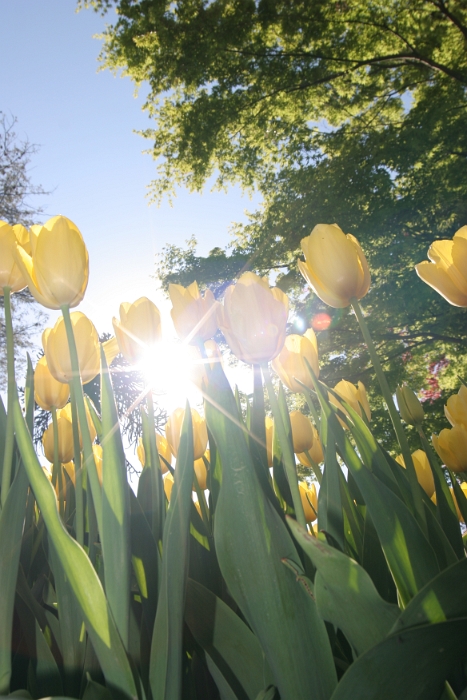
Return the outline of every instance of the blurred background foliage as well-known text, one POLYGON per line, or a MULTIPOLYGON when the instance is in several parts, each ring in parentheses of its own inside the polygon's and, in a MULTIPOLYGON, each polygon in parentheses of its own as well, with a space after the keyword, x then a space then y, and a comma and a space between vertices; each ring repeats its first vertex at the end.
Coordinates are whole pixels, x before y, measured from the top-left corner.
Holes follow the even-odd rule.
POLYGON ((247 268, 265 274, 274 271, 277 284, 292 297, 297 331, 316 324, 316 315, 324 311, 332 318, 328 329, 319 333, 322 379, 331 385, 343 378, 363 381, 369 391, 376 434, 389 447, 393 447, 367 352, 351 312, 330 309, 309 293, 297 269, 301 240, 318 223, 337 222, 343 230, 358 236, 372 270, 372 287, 363 304, 392 389, 405 380, 420 394, 427 416, 427 432, 447 426, 441 406, 466 374, 466 330, 463 309, 454 308, 418 279, 412 266, 423 259, 432 240, 451 237, 467 220, 467 5, 464 0, 395 0, 391 3, 336 0, 309 3, 284 0, 183 0, 173 3, 162 0, 89 0, 79 3, 105 13, 115 7, 117 20, 107 26, 101 58, 104 66, 151 86, 146 108, 154 120, 154 128, 144 132, 156 161, 157 177, 150 186, 154 201, 175 194, 177 185, 200 191, 210 177, 220 189, 234 183, 262 194, 262 204, 245 225, 234 225, 232 242, 227 250, 216 248, 206 257, 197 256, 193 237, 183 249, 168 244, 156 269, 165 289, 171 281, 186 285, 194 280, 221 296, 227 284, 247 268))

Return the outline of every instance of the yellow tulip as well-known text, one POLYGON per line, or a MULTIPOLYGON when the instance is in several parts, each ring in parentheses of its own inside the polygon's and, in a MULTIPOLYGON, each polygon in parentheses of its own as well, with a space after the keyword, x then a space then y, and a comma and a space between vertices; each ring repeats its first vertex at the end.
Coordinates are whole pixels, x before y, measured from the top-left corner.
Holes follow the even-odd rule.
POLYGON ((48 368, 46 356, 42 356, 37 363, 34 374, 34 394, 36 403, 44 410, 49 411, 54 407, 59 408, 64 407, 68 400, 70 393, 68 385, 55 379, 48 368))
POLYGON ((360 299, 367 294, 370 284, 370 275, 368 265, 364 254, 356 238, 350 234, 345 235, 338 225, 318 224, 309 235, 300 242, 305 258, 305 262, 298 261, 300 271, 313 290, 322 301, 334 308, 343 308, 349 306, 352 298, 360 299))
POLYGON ((454 395, 449 398, 445 407, 445 414, 452 426, 459 424, 463 425, 467 430, 467 386, 462 385, 457 395, 454 395))
POLYGON ((96 468, 100 485, 102 486, 103 480, 103 447, 99 444, 93 444, 92 447, 96 468))
MULTIPOLYGON (((170 465, 172 456, 170 447, 165 437, 157 433, 156 434, 156 445, 159 456, 163 457, 170 465)), ((143 468, 146 466, 145 451, 142 439, 140 437, 137 447, 137 456, 143 468)), ((162 474, 166 473, 168 469, 164 461, 161 458, 160 463, 162 474)))
MULTIPOLYGON (((313 438, 313 442, 311 448, 308 449, 308 452, 311 458, 316 464, 321 464, 324 460, 324 455, 322 445, 316 428, 312 424, 313 438)), ((306 453, 298 453, 297 455, 299 462, 303 465, 311 467, 312 465, 306 453)))
MULTIPOLYGON (((464 522, 465 522, 459 507, 457 501, 456 497, 454 493, 454 489, 451 487, 450 489, 456 510, 459 521, 464 522)), ((467 482, 466 484, 465 482, 460 484, 460 486, 466 498, 467 498, 467 482)))
POLYGON ((434 289, 452 305, 463 307, 467 307, 467 226, 463 226, 454 235, 453 240, 439 240, 430 245, 428 252, 428 257, 432 262, 425 261, 415 265, 416 272, 422 280, 434 289))
POLYGON ((310 373, 305 361, 306 360, 312 368, 316 376, 319 376, 318 349, 316 336, 313 330, 309 329, 303 336, 293 334, 286 337, 284 346, 277 357, 273 359, 272 366, 282 381, 291 392, 302 392, 303 388, 297 379, 310 389, 314 388, 310 373))
MULTIPOLYGON (((68 403, 66 407, 57 411, 58 441, 58 458, 61 463, 68 462, 72 459, 74 454, 73 431, 71 416, 71 405, 68 403)), ((54 456, 54 428, 52 422, 45 431, 42 438, 42 443, 45 456, 51 462, 53 462, 54 456)))
POLYGON ((443 429, 438 436, 434 435, 432 437, 433 444, 436 451, 444 464, 451 470, 455 472, 462 472, 467 471, 467 429, 463 424, 459 424, 450 429, 443 429))
POLYGON ((164 490, 167 500, 170 502, 171 495, 174 483, 174 479, 171 473, 169 473, 164 477, 163 482, 164 490))
POLYGON ((88 283, 89 269, 88 253, 82 236, 75 224, 65 217, 57 216, 50 219, 41 227, 33 227, 30 238, 31 250, 30 256, 20 245, 16 245, 15 259, 26 280, 32 295, 39 303, 48 308, 59 309, 65 305, 76 307, 83 298, 88 283))
POLYGON ((207 364, 212 370, 216 362, 222 364, 222 357, 217 343, 213 340, 209 340, 204 343, 206 359, 203 358, 199 349, 194 346, 189 346, 189 370, 188 375, 190 380, 202 391, 203 391, 208 382, 208 375, 206 369, 207 364))
POLYGON ((273 453, 272 449, 273 447, 273 443, 274 423, 272 418, 266 415, 265 419, 266 441, 267 458, 269 467, 272 467, 273 463, 273 453))
POLYGON ((288 312, 288 298, 278 287, 270 288, 267 279, 258 276, 251 272, 246 272, 239 279, 236 284, 228 287, 225 294, 224 303, 219 309, 219 325, 234 355, 239 359, 250 364, 267 362, 277 356, 284 345, 288 312))
POLYGON ((299 483, 299 488, 300 496, 305 516, 306 522, 311 523, 315 521, 317 517, 318 505, 318 498, 314 482, 310 488, 304 480, 299 483))
MULTIPOLYGON (((165 427, 166 437, 172 453, 176 458, 177 456, 180 443, 180 438, 185 412, 183 408, 177 408, 170 416, 165 427)), ((205 419, 200 416, 196 409, 191 409, 193 429, 193 436, 194 458, 196 460, 202 457, 205 453, 208 439, 207 430, 205 419)))
POLYGON ((177 335, 181 339, 194 344, 208 340, 214 336, 218 328, 217 317, 217 309, 220 305, 215 299, 213 293, 208 289, 202 298, 196 280, 186 288, 177 284, 169 284, 169 294, 173 307, 171 311, 171 315, 177 335))
POLYGON ((75 468, 73 460, 62 464, 63 470, 67 473, 74 486, 75 484, 75 468))
POLYGON ((161 324, 160 313, 155 304, 146 297, 142 297, 132 304, 125 302, 120 305, 120 320, 113 318, 113 326, 121 353, 130 364, 135 365, 147 356, 148 349, 161 339, 161 324))
POLYGON ((414 426, 420 426, 424 418, 424 412, 420 402, 411 388, 406 385, 396 388, 396 396, 400 414, 403 420, 408 424, 414 426))
MULTIPOLYGON (((418 481, 421 486, 430 499, 435 491, 435 486, 433 476, 427 455, 423 450, 419 449, 412 453, 412 457, 418 481)), ((395 460, 405 469, 405 462, 403 456, 399 455, 395 460)))
MULTIPOLYGON (((84 384, 95 378, 100 370, 100 361, 99 338, 93 323, 80 311, 70 313, 77 350, 81 380, 84 384)), ((60 382, 68 383, 71 379, 73 374, 64 320, 61 315, 52 329, 48 328, 43 332, 42 339, 43 346, 49 369, 53 376, 60 382)))
POLYGON ((309 418, 304 415, 299 411, 292 411, 290 414, 290 419, 292 431, 293 449, 296 454, 304 452, 312 447, 314 438, 313 433, 313 427, 309 418))
MULTIPOLYGON (((334 387, 334 391, 345 400, 362 418, 362 408, 368 420, 371 420, 371 411, 368 401, 365 387, 360 380, 356 386, 346 380, 342 380, 334 387)), ((329 398, 330 402, 341 409, 345 415, 349 415, 342 405, 333 395, 329 394, 329 398)), ((339 417, 339 421, 344 428, 348 427, 339 417)))
MULTIPOLYGON (((199 486, 202 491, 207 490, 207 471, 205 463, 203 457, 194 461, 194 469, 199 486)), ((204 456, 209 463, 210 457, 210 452, 211 451, 207 450, 204 456)), ((192 489, 195 490, 194 484, 192 489)))
POLYGON ((16 292, 21 290, 27 285, 27 281, 22 271, 17 265, 15 257, 16 245, 20 244, 21 236, 23 227, 11 226, 6 221, 0 221, 0 295, 4 295, 3 288, 6 287, 10 288, 11 292, 16 292))

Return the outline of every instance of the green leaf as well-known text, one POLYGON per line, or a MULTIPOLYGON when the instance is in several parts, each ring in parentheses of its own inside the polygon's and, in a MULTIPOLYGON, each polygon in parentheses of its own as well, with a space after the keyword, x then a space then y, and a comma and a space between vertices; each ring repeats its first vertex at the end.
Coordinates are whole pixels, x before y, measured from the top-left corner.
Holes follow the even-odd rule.
POLYGON ((103 455, 102 474, 102 530, 100 534, 102 546, 104 565, 105 592, 111 611, 124 646, 128 650, 129 636, 130 573, 131 568, 130 555, 129 500, 125 458, 116 406, 104 351, 101 345, 101 380, 102 444, 103 455))
POLYGON ((352 475, 365 501, 402 600, 405 605, 428 582, 440 572, 435 554, 429 542, 425 537, 412 513, 398 496, 362 463, 340 425, 330 406, 320 383, 316 381, 316 388, 322 408, 322 415, 332 424, 333 432, 341 456, 352 475))
POLYGON ((415 596, 399 617, 392 631, 396 632, 407 627, 429 623, 436 623, 451 619, 467 617, 467 558, 460 561, 446 569, 431 581, 415 596))
POLYGON ((194 458, 191 410, 187 404, 183 424, 171 498, 164 529, 161 583, 156 618, 152 637, 150 671, 150 686, 153 700, 180 700, 182 677, 182 640, 185 590, 189 551, 189 531, 194 458))
POLYGON ((467 633, 467 619, 462 619, 406 629, 391 636, 359 657, 350 667, 341 680, 331 700, 398 700, 404 698, 430 700, 439 700, 447 674, 465 657, 465 637, 467 633))
POLYGON ((130 487, 128 487, 131 509, 131 555, 133 568, 141 596, 144 616, 148 632, 152 632, 156 614, 159 584, 160 558, 158 547, 146 518, 141 508, 140 503, 130 487))
POLYGON ((36 455, 17 397, 15 397, 14 408, 14 418, 17 440, 25 468, 46 526, 51 543, 55 549, 59 561, 81 608, 87 629, 108 684, 114 688, 116 693, 133 698, 138 695, 129 662, 114 622, 99 579, 83 549, 64 529, 58 512, 56 499, 52 486, 43 471, 36 455))
POLYGON ((341 468, 337 460, 335 445, 335 439, 332 424, 327 419, 326 415, 323 412, 321 422, 321 434, 323 443, 325 446, 325 453, 324 470, 318 497, 318 529, 330 534, 336 541, 343 550, 344 548, 344 525, 343 510, 341 496, 340 479, 339 479, 341 468))
POLYGON ((194 637, 215 666, 236 698, 254 700, 262 689, 272 681, 272 675, 266 664, 263 651, 256 637, 239 617, 219 598, 199 583, 188 579, 185 619, 194 637))
POLYGON ((206 409, 207 422, 221 457, 223 472, 222 486, 217 504, 214 528, 214 536, 219 565, 229 590, 262 646, 278 687, 282 700, 329 699, 337 681, 327 633, 313 601, 296 581, 293 573, 283 565, 282 559, 290 559, 301 569, 300 559, 285 525, 264 495, 256 476, 242 431, 238 425, 236 404, 229 385, 221 368, 217 367, 212 370, 207 390, 206 409))
POLYGON ((6 501, 0 515, 0 621, 0 693, 8 694, 11 675, 11 645, 15 592, 20 556, 28 486, 28 480, 24 467, 20 464, 16 470, 16 475, 8 493, 6 501))
POLYGON ((288 523, 293 535, 318 570, 314 581, 314 593, 318 610, 323 618, 341 629, 358 655, 382 641, 388 634, 399 615, 399 608, 384 601, 380 596, 367 572, 352 559, 324 542, 308 534, 296 521, 288 517, 288 523))

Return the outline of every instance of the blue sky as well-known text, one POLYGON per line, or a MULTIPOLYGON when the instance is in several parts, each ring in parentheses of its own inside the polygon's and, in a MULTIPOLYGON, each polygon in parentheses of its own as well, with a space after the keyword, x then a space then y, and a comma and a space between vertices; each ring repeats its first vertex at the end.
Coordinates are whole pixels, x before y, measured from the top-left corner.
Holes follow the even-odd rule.
POLYGON ((116 315, 121 301, 133 301, 144 294, 158 302, 155 281, 151 280, 155 256, 168 242, 180 245, 193 234, 199 241, 198 251, 204 255, 213 247, 226 245, 230 240, 228 231, 230 222, 245 220, 244 209, 255 209, 255 203, 233 188, 227 194, 206 192, 201 195, 181 191, 171 207, 165 201, 160 208, 148 205, 145 188, 155 176, 155 165, 150 156, 141 153, 149 145, 132 131, 149 126, 149 120, 141 110, 145 91, 135 98, 133 85, 129 79, 116 78, 108 71, 98 71, 99 41, 91 37, 104 29, 105 19, 89 10, 76 13, 76 0, 0 0, 0 110, 18 118, 17 134, 41 146, 33 160, 31 174, 34 182, 53 192, 43 202, 46 217, 65 214, 80 227, 90 252, 90 281, 87 294, 80 308, 92 318, 99 331, 111 330, 111 316, 116 315))

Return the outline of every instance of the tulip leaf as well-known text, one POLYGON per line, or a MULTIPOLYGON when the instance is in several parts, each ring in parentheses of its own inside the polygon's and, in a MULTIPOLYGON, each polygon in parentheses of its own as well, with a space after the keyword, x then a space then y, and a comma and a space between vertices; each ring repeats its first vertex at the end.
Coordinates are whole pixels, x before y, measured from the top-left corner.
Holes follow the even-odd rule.
POLYGON ((11 674, 11 645, 15 592, 21 548, 27 493, 29 485, 27 475, 23 466, 19 464, 16 470, 16 475, 8 493, 6 501, 0 514, 0 604, 0 694, 8 694, 11 674))
POLYGON ((103 553, 105 589, 107 599, 120 636, 128 650, 129 632, 130 581, 130 558, 129 501, 125 457, 112 387, 104 351, 101 346, 101 379, 102 447, 103 453, 102 476, 102 528, 100 533, 103 553))
POLYGON ((315 604, 296 580, 294 574, 282 564, 283 559, 293 560, 297 568, 302 568, 298 554, 286 527, 264 494, 257 479, 242 431, 238 424, 235 400, 222 369, 216 366, 210 373, 206 402, 206 418, 221 458, 223 471, 222 486, 217 504, 214 526, 214 536, 219 565, 229 590, 262 646, 276 682, 282 700, 328 700, 335 686, 336 675, 328 636, 315 604))
POLYGON ((195 639, 205 652, 216 669, 230 689, 234 696, 240 700, 254 700, 260 691, 272 681, 272 675, 266 664, 262 648, 255 636, 241 619, 219 598, 199 583, 188 579, 185 619, 195 639))
POLYGON ((17 398, 15 396, 14 409, 14 417, 17 440, 25 468, 47 530, 51 544, 55 550, 59 561, 81 608, 87 629, 108 684, 122 696, 136 697, 137 692, 129 662, 114 622, 99 579, 85 552, 63 527, 57 508, 57 503, 53 488, 43 471, 39 462, 17 398))
POLYGON ((453 489, 459 510, 465 523, 467 523, 467 499, 464 492, 460 486, 455 475, 450 471, 450 476, 453 489))
POLYGON ((417 625, 429 623, 436 623, 457 618, 467 618, 467 559, 464 558, 443 571, 431 581, 412 599, 407 607, 403 610, 392 631, 395 633, 401 629, 417 625))
POLYGON ((339 477, 341 470, 337 460, 334 434, 332 426, 323 412, 321 423, 321 434, 323 443, 325 446, 325 455, 323 475, 318 496, 318 530, 322 530, 331 535, 343 550, 345 549, 344 540, 344 524, 340 482, 339 477))
POLYGON ((34 697, 55 696, 63 695, 62 680, 55 660, 39 625, 32 612, 20 597, 16 602, 15 609, 18 615, 29 655, 28 685, 32 692, 34 697))
POLYGON ((320 382, 315 383, 322 408, 322 414, 333 427, 333 433, 341 456, 352 475, 366 503, 403 603, 407 604, 412 597, 427 583, 440 572, 435 553, 420 528, 415 518, 401 499, 371 471, 362 462, 356 453, 344 431, 339 425, 336 417, 328 402, 320 382))
POLYGON ((288 523, 293 535, 310 559, 317 570, 314 582, 314 593, 319 612, 323 618, 341 629, 358 655, 382 641, 388 634, 399 615, 399 608, 384 601, 378 593, 370 577, 364 569, 351 558, 320 540, 310 535, 295 521, 288 517, 288 523))
POLYGON ((449 673, 465 656, 465 637, 467 633, 467 618, 434 624, 422 625, 404 630, 392 635, 360 656, 345 673, 331 699, 338 700, 397 700, 404 698, 419 698, 425 700, 439 700, 444 687, 445 678, 449 673))
POLYGON ((397 603, 397 590, 391 572, 389 568, 370 514, 368 508, 364 507, 365 513, 362 560, 361 564, 370 576, 379 594, 386 602, 397 603))
POLYGON ((194 471, 193 433, 191 411, 187 403, 183 423, 171 497, 164 528, 161 579, 159 597, 151 647, 150 674, 150 687, 153 700, 178 700, 181 696, 183 647, 182 642, 185 591, 189 554, 191 497, 194 471))
POLYGON ((129 485, 128 487, 131 509, 131 553, 133 568, 141 595, 142 604, 147 630, 152 633, 156 613, 159 584, 160 558, 158 547, 146 518, 139 502, 129 485))

